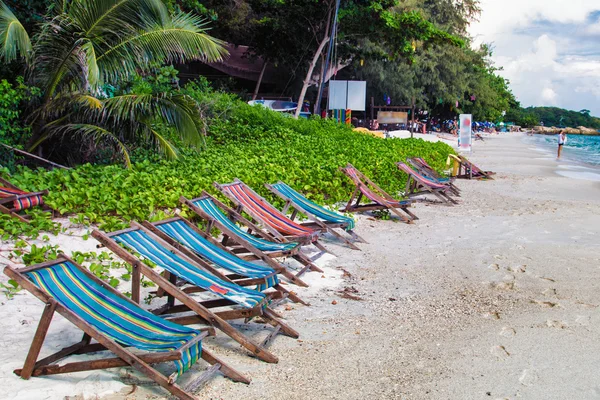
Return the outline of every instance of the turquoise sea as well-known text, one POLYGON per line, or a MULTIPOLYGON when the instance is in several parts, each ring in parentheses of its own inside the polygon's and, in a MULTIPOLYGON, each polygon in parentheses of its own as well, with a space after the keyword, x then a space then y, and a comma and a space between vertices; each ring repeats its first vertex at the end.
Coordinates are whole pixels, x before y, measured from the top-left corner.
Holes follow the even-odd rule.
MULTIPOLYGON (((568 135, 567 143, 564 147, 561 157, 565 160, 594 165, 600 165, 600 136, 572 135, 568 135)), ((549 151, 556 153, 558 144, 558 135, 535 135, 526 137, 526 141, 549 151)))

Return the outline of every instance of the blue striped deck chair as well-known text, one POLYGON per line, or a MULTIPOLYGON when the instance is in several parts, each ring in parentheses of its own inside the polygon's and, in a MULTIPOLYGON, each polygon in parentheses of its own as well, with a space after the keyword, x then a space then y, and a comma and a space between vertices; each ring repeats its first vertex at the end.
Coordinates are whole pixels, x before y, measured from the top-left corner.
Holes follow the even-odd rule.
POLYGON ((407 158, 407 162, 416 170, 424 176, 429 178, 438 183, 444 184, 450 187, 451 192, 456 196, 460 198, 460 190, 454 183, 454 178, 443 177, 428 164, 424 159, 419 157, 413 158, 407 158))
POLYGON ((367 243, 354 232, 355 222, 353 218, 341 214, 327 209, 312 201, 283 182, 280 181, 274 184, 265 184, 266 188, 286 202, 282 211, 285 215, 291 207, 293 210, 290 219, 294 220, 298 213, 304 214, 309 220, 308 222, 302 222, 302 225, 310 227, 319 227, 326 230, 334 236, 344 242, 353 249, 360 250, 357 246, 337 232, 334 228, 340 228, 346 231, 355 240, 367 243))
MULTIPOLYGON (((186 219, 178 217, 152 223, 144 222, 143 226, 172 246, 177 248, 188 257, 199 264, 208 262, 233 274, 225 276, 239 285, 246 286, 253 284, 258 284, 257 290, 262 291, 271 288, 275 289, 285 298, 289 298, 295 302, 307 304, 296 295, 281 286, 279 282, 278 273, 286 273, 294 278, 295 276, 276 263, 277 270, 268 265, 264 266, 242 259, 229 251, 211 236, 203 232, 186 219)), ((273 260, 265 257, 269 261, 273 260)))
POLYGON ((232 380, 247 383, 251 381, 233 369, 202 347, 202 340, 209 335, 214 335, 214 329, 194 329, 174 323, 146 311, 66 256, 61 255, 59 259, 19 269, 11 262, 4 270, 5 274, 16 281, 19 285, 46 304, 23 368, 13 371, 24 379, 37 376, 129 366, 137 370, 179 398, 187 400, 197 399, 191 393, 218 370, 232 380), (50 324, 55 312, 59 314, 84 332, 81 341, 44 358, 38 360, 50 324), (193 379, 184 388, 175 383, 200 357, 214 366, 198 379, 193 379), (57 362, 73 354, 82 354, 100 351, 111 351, 116 357, 96 360, 72 362, 60 366, 57 362), (155 369, 152 364, 173 363, 175 371, 168 377, 155 369))
POLYGON ((410 224, 419 218, 409 210, 413 202, 410 200, 401 200, 395 199, 377 185, 365 175, 351 164, 347 164, 347 166, 339 169, 355 184, 355 189, 352 195, 346 206, 342 211, 347 212, 361 212, 377 210, 388 210, 393 213, 406 223, 410 224), (372 202, 371 203, 361 204, 363 196, 372 202), (399 213, 401 209, 406 215, 399 213))
POLYGON ((240 343, 252 353, 266 362, 278 362, 277 358, 263 347, 270 343, 278 332, 297 338, 299 334, 280 320, 275 312, 268 307, 269 298, 264 294, 255 290, 237 285, 216 269, 211 269, 208 264, 198 264, 186 256, 180 251, 138 224, 132 221, 132 228, 106 234, 94 229, 92 236, 132 266, 132 299, 138 303, 140 298, 140 273, 159 286, 158 294, 166 293, 168 297, 167 304, 155 311, 163 315, 194 311, 196 315, 169 318, 177 323, 188 324, 207 322, 240 343), (273 335, 269 335, 263 344, 255 344, 226 321, 236 319, 249 319, 259 317, 275 327, 273 335), (200 292, 207 294, 211 298, 198 301, 189 295, 200 292), (164 276, 153 270, 146 262, 152 263, 163 270, 164 276), (222 311, 213 311, 214 308, 228 308, 222 311), (175 300, 179 300, 183 305, 175 305, 175 300), (178 278, 183 282, 184 286, 178 285, 178 278))
MULTIPOLYGON (((213 228, 217 228, 223 235, 223 239, 221 243, 229 248, 238 255, 246 259, 260 259, 275 268, 273 264, 266 260, 281 257, 291 257, 303 265, 304 267, 294 275, 293 282, 301 286, 308 286, 299 279, 306 271, 310 270, 318 272, 324 272, 300 251, 300 243, 291 242, 284 238, 276 238, 266 232, 236 211, 204 191, 200 197, 190 200, 182 196, 179 200, 198 216, 207 222, 205 233, 209 233, 213 228)), ((292 279, 289 275, 285 276, 292 279)))
MULTIPOLYGON (((458 204, 458 202, 450 196, 451 189, 449 185, 439 182, 421 174, 413 169, 405 163, 398 162, 396 164, 399 170, 407 174, 408 176, 406 187, 405 195, 411 198, 428 194, 435 196, 440 202, 449 205, 458 204)), ((424 199, 423 201, 433 201, 424 199)))

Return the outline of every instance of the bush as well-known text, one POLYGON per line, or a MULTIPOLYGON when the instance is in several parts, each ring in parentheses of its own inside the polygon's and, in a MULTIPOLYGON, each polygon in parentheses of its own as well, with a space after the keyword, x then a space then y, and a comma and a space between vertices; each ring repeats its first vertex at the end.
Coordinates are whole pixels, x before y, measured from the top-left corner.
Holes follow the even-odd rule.
POLYGON ((282 180, 319 203, 330 204, 347 200, 353 188, 350 181, 337 169, 351 162, 386 190, 394 194, 403 190, 407 177, 398 171, 394 163, 408 157, 421 156, 428 160, 435 169, 442 170, 448 155, 454 151, 446 144, 425 142, 419 139, 381 139, 359 133, 329 120, 297 120, 263 108, 229 100, 229 108, 223 117, 213 116, 208 127, 207 149, 199 153, 186 150, 177 161, 141 161, 129 170, 117 165, 105 166, 83 165, 73 170, 33 171, 21 167, 13 178, 14 182, 27 190, 50 189, 46 202, 63 214, 82 214, 85 221, 101 224, 102 229, 111 230, 123 227, 121 220, 157 220, 171 214, 179 205, 179 196, 197 197, 203 189, 216 194, 212 182, 225 183, 240 178, 271 201, 278 202, 262 185, 282 180))
MULTIPOLYGON (((23 103, 30 100, 33 96, 37 96, 38 92, 37 88, 31 88, 25 85, 22 77, 18 77, 15 86, 3 78, 0 82, 0 143, 6 144, 12 147, 22 148, 29 139, 31 134, 30 129, 23 121, 22 112, 22 107, 23 103)), ((15 158, 12 151, 2 146, 0 149, 0 165, 13 169, 15 165, 15 158)))

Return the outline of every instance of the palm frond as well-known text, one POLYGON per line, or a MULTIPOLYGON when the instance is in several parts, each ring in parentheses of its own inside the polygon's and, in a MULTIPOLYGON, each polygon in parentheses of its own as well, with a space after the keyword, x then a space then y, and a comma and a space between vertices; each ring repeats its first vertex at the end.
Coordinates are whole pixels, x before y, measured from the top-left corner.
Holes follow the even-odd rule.
POLYGON ((39 144, 48 139, 54 137, 68 137, 81 136, 82 138, 92 140, 97 143, 105 142, 109 142, 114 145, 116 150, 122 157, 127 168, 131 168, 132 165, 128 150, 123 142, 119 139, 117 135, 100 126, 91 124, 81 123, 79 124, 76 123, 72 124, 57 124, 50 129, 32 146, 30 150, 34 150, 39 144))
POLYGON ((27 32, 23 26, 10 9, 4 2, 0 1, 0 58, 7 62, 10 62, 18 58, 19 55, 28 58, 32 49, 31 41, 27 32))
POLYGON ((201 123, 196 103, 188 96, 180 94, 171 94, 158 96, 150 94, 127 94, 103 100, 104 106, 104 117, 113 121, 117 124, 122 124, 126 123, 131 125, 137 122, 151 123, 152 119, 173 126, 178 134, 185 143, 198 147, 202 144, 202 140, 199 130, 201 123))
POLYGON ((164 154, 168 159, 173 160, 178 158, 177 150, 173 144, 155 130, 148 126, 149 131, 150 133, 156 141, 157 145, 163 155, 164 154))
POLYGON ((133 74, 140 68, 150 63, 183 63, 195 60, 214 62, 222 60, 227 53, 224 47, 224 42, 211 36, 206 33, 206 23, 202 18, 189 14, 181 13, 162 23, 153 23, 131 35, 123 35, 118 42, 112 43, 107 47, 98 52, 97 61, 105 75, 107 80, 113 80, 133 74))

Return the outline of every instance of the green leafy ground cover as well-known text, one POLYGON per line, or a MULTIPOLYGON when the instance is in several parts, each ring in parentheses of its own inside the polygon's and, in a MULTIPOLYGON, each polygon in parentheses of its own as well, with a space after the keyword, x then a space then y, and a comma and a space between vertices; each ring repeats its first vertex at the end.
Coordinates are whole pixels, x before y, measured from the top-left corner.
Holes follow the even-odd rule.
MULTIPOLYGON (((170 161, 162 160, 147 154, 131 170, 119 165, 83 165, 72 170, 42 170, 18 169, 11 179, 14 183, 27 190, 50 189, 46 202, 62 214, 79 214, 72 219, 80 223, 98 223, 103 230, 119 229, 129 220, 159 220, 171 214, 178 205, 179 196, 196 197, 204 190, 217 194, 212 182, 227 183, 238 177, 270 200, 277 201, 262 185, 282 180, 323 205, 347 200, 353 188, 350 182, 337 168, 350 162, 391 193, 395 194, 403 188, 407 177, 396 169, 394 163, 414 156, 425 157, 437 170, 443 170, 447 156, 454 151, 445 144, 413 139, 378 139, 325 120, 295 120, 267 110, 241 103, 225 116, 211 121, 206 147, 202 152, 183 151, 178 160, 170 161)), ((6 230, 6 220, 0 220, 0 230, 6 230)))

